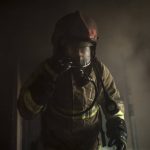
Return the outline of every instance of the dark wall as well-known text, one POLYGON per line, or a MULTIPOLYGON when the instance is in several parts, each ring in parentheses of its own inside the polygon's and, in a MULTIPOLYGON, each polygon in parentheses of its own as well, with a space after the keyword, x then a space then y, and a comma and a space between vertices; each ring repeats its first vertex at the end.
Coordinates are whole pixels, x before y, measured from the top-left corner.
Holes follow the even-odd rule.
POLYGON ((17 62, 16 51, 14 45, 14 39, 13 39, 15 32, 14 23, 15 25, 14 19, 12 19, 9 14, 8 16, 10 10, 5 7, 2 7, 2 4, 0 7, 1 16, 0 23, 0 69, 1 67, 0 76, 0 97, 1 95, 0 102, 1 102, 0 107, 0 140, 1 148, 3 148, 7 150, 11 150, 9 149, 15 150, 16 136, 16 111, 17 113, 16 106, 16 98, 17 84, 16 86, 17 78, 16 74, 17 70, 17 62))

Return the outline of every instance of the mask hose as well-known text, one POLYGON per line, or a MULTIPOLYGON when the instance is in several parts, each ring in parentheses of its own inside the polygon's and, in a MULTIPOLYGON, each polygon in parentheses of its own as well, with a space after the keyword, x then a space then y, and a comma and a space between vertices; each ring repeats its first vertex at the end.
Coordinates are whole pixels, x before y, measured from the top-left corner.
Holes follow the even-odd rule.
MULTIPOLYGON (((95 89, 95 97, 90 106, 84 110, 76 113, 65 113, 57 109, 58 112, 62 114, 70 117, 73 116, 78 116, 82 115, 86 113, 93 107, 99 96, 100 92, 99 93, 96 85, 92 78, 88 76, 84 73, 83 74, 83 78, 88 81, 92 83, 95 89)), ((67 67, 66 68, 60 75, 64 74, 64 73, 72 68, 71 65, 71 63, 67 65, 69 66, 67 67)))
MULTIPOLYGON (((94 62, 96 63, 95 67, 96 71, 95 71, 97 75, 96 75, 98 79, 99 77, 99 82, 100 82, 103 89, 104 95, 104 99, 105 99, 104 103, 105 107, 110 114, 112 115, 118 112, 119 110, 118 106, 117 106, 116 102, 115 102, 112 100, 111 100, 109 95, 105 88, 104 84, 101 77, 100 76, 100 72, 98 68, 99 67, 97 63, 99 62, 94 62)), ((99 89, 96 84, 90 76, 87 76, 83 71, 82 77, 86 80, 92 83, 95 89, 95 97, 90 106, 84 110, 76 113, 69 113, 67 114, 59 110, 56 110, 62 114, 66 115, 67 116, 78 116, 82 115, 87 112, 93 107, 99 96, 100 92, 98 92, 98 88, 99 89)), ((60 74, 60 76, 64 74, 65 72, 69 71, 72 67, 72 63, 71 61, 67 63, 67 66, 66 64, 62 64, 62 66, 66 66, 65 67, 64 71, 60 74)))

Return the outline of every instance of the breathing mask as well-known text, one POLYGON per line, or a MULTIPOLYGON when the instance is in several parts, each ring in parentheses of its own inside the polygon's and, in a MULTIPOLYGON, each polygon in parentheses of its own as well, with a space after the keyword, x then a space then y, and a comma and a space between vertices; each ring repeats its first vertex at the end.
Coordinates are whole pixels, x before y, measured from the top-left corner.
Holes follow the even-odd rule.
POLYGON ((92 60, 94 56, 94 54, 93 52, 95 51, 94 46, 91 42, 84 41, 78 42, 74 40, 75 41, 66 41, 68 42, 64 44, 60 47, 63 49, 62 53, 62 57, 60 57, 60 63, 63 68, 64 72, 70 70, 71 70, 72 73, 75 80, 78 85, 82 86, 86 84, 87 82, 88 81, 84 79, 86 74, 86 76, 89 76, 91 72, 91 66, 92 60))
POLYGON ((66 45, 64 52, 65 57, 69 60, 71 61, 72 68, 84 68, 90 65, 91 64, 92 54, 92 47, 93 45, 91 43, 87 42, 82 42, 78 43, 70 43, 66 45))

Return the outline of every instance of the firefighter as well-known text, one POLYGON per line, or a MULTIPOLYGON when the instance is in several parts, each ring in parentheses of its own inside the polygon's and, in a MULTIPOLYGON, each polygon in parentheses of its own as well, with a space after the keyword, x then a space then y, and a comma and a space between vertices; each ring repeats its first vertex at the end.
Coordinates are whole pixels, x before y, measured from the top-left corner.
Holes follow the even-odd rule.
POLYGON ((104 113, 106 120, 106 134, 108 138, 108 147, 116 146, 116 150, 126 150, 127 134, 126 124, 124 118, 124 106, 113 78, 108 68, 100 61, 96 58, 96 48, 98 37, 97 27, 95 22, 91 18, 84 15, 77 11, 63 17, 56 23, 54 31, 52 35, 53 55, 42 63, 38 68, 29 78, 22 87, 18 101, 18 108, 21 115, 24 119, 32 119, 41 113, 41 122, 42 126, 41 137, 40 139, 44 150, 98 150, 102 145, 105 146, 106 144, 105 136, 102 127, 102 112, 104 113))

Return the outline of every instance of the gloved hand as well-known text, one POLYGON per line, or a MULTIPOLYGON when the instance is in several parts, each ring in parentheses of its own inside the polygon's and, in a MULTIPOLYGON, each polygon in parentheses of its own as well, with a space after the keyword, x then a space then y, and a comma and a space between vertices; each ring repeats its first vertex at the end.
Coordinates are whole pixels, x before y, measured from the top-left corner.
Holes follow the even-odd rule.
POLYGON ((54 55, 52 58, 48 63, 51 67, 58 75, 59 76, 64 75, 64 73, 65 73, 72 68, 72 63, 71 59, 67 58, 63 58, 62 56, 62 58, 58 58, 56 57, 55 59, 54 55))
POLYGON ((29 87, 28 87, 31 93, 32 97, 37 104, 42 105, 46 105, 51 97, 55 89, 56 84, 56 80, 63 75, 70 69, 72 64, 71 63, 70 59, 58 59, 54 57, 51 59, 47 60, 47 65, 53 70, 55 74, 55 78, 50 74, 49 73, 47 70, 43 70, 43 71, 32 83, 29 87))
POLYGON ((45 105, 47 104, 49 100, 52 96, 53 90, 54 92, 55 85, 54 80, 53 82, 52 77, 47 73, 49 72, 43 71, 31 84, 28 88, 31 93, 31 95, 35 102, 40 105, 45 105))
POLYGON ((59 59, 56 64, 58 65, 58 71, 59 69, 58 73, 59 71, 59 76, 64 75, 64 73, 65 73, 72 68, 72 62, 69 58, 67 59, 59 59))
POLYGON ((107 134, 107 135, 109 139, 108 145, 109 147, 116 146, 116 150, 126 150, 127 148, 127 130, 126 125, 124 120, 119 118, 120 117, 115 117, 110 119, 106 122, 107 134))

